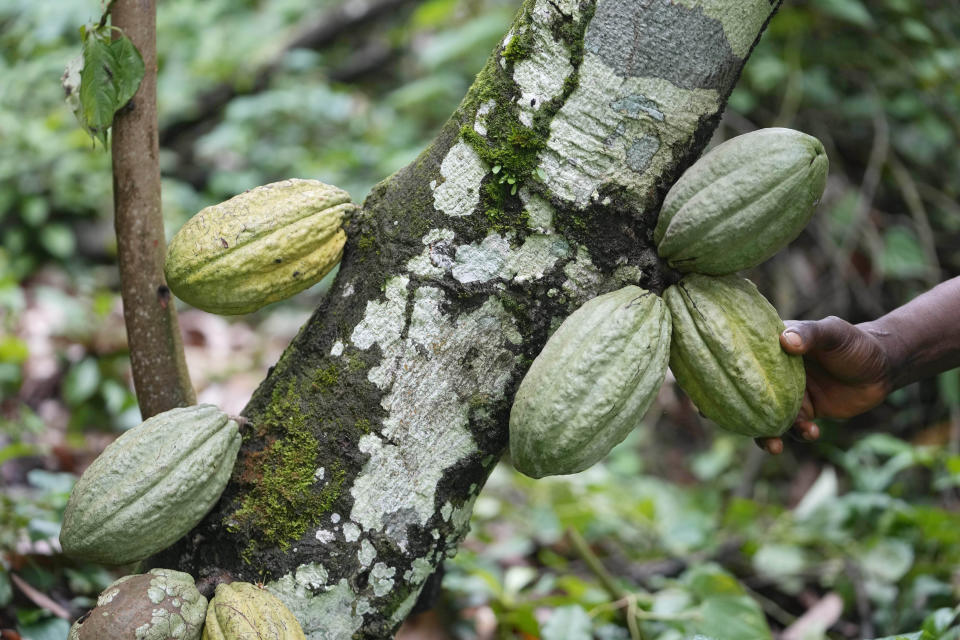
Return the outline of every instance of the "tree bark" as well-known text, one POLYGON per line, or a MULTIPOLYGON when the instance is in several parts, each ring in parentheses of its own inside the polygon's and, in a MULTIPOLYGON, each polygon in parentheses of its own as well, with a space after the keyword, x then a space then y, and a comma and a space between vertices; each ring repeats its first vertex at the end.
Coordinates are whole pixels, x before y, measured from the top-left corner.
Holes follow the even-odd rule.
POLYGON ((122 29, 141 53, 145 67, 144 76, 137 92, 128 104, 115 115, 112 130, 112 145, 115 221, 124 313, 136 392, 143 419, 166 410, 195 403, 195 395, 189 379, 176 312, 163 272, 165 242, 162 218, 156 99, 156 10, 154 0, 117 0, 111 7, 112 24, 122 29))
POLYGON ((664 191, 704 148, 751 48, 779 3, 766 0, 528 0, 455 114, 417 160, 375 187, 348 229, 348 243, 335 287, 266 378, 243 413, 250 419, 236 471, 220 502, 196 530, 150 563, 191 571, 208 590, 219 579, 262 581, 294 611, 309 638, 386 638, 392 634, 413 605, 428 575, 455 550, 467 531, 473 502, 506 445, 509 408, 518 383, 552 330, 585 300, 630 283, 660 292, 676 278, 658 259, 650 236, 664 191))

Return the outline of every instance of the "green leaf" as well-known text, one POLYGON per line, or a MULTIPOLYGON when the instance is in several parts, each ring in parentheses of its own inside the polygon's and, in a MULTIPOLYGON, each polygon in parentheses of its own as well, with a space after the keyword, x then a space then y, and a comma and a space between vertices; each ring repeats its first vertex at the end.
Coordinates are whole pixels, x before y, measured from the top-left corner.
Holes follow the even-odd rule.
POLYGON ((903 226, 893 226, 884 233, 884 251, 881 263, 885 276, 895 278, 905 278, 922 276, 927 273, 928 267, 925 254, 914 232, 911 228, 903 226))
MULTIPOLYGON (((41 451, 34 445, 21 442, 16 442, 0 448, 0 465, 12 459, 37 455, 41 451)), ((0 606, 4 606, 1 601, 0 606)))
POLYGON ((868 28, 874 26, 874 21, 869 11, 860 0, 816 0, 815 5, 826 13, 843 20, 861 27, 868 28))
POLYGON ((541 631, 543 640, 590 640, 592 636, 592 624, 589 616, 580 605, 571 605, 557 608, 546 623, 542 627, 541 631))
POLYGON ((115 65, 113 50, 108 39, 98 32, 88 32, 84 40, 83 49, 83 69, 81 73, 80 100, 84 123, 88 131, 106 146, 107 140, 106 132, 112 123, 114 113, 118 107, 117 87, 114 83, 115 65))
POLYGON ((19 630, 23 640, 63 640, 69 632, 70 624, 65 620, 57 618, 48 618, 41 621, 20 627, 19 630))
POLYGON ((45 226, 41 229, 39 237, 41 245, 53 256, 62 260, 69 258, 74 254, 76 246, 76 241, 73 232, 66 226, 62 224, 51 224, 45 226))
POLYGON ((100 373, 97 361, 93 358, 87 358, 70 369, 64 380, 63 387, 63 396, 69 405, 76 406, 86 401, 95 393, 100 382, 100 373))
POLYGON ((22 364, 29 357, 29 350, 25 341, 13 335, 0 336, 0 362, 7 362, 17 364, 22 364))
POLYGON ((701 612, 703 617, 701 631, 708 633, 717 640, 764 640, 772 637, 763 612, 757 603, 747 596, 717 596, 704 601, 701 612))
POLYGON ((138 50, 125 35, 111 41, 109 28, 98 30, 85 30, 83 46, 83 68, 80 74, 80 107, 85 128, 106 146, 107 140, 107 131, 112 124, 115 113, 131 99, 138 88, 144 73, 144 63, 138 50))
POLYGON ((123 107, 135 94, 143 77, 145 68, 141 54, 129 38, 124 35, 114 40, 110 44, 114 62, 114 84, 116 88, 117 109, 123 107))

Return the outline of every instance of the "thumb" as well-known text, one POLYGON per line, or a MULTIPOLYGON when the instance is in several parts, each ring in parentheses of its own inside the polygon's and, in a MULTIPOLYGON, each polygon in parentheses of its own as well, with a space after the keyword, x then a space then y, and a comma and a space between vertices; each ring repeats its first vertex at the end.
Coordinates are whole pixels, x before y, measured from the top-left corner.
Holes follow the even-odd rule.
POLYGON ((779 337, 780 344, 787 353, 794 355, 804 355, 815 345, 816 329, 815 322, 807 321, 794 321, 790 320, 785 322, 786 327, 779 337))

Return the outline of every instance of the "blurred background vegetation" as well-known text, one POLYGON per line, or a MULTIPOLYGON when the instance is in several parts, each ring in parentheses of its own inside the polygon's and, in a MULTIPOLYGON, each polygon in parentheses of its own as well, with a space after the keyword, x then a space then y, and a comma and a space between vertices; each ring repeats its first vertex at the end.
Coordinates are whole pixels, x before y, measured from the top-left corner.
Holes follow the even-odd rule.
MULTIPOLYGON (((878 409, 843 424, 825 423, 818 444, 790 443, 780 458, 767 458, 749 440, 717 432, 668 384, 644 424, 599 467, 575 476, 532 482, 502 464, 476 503, 472 532, 457 557, 447 562, 444 589, 431 620, 406 631, 407 637, 678 640, 700 636, 717 640, 867 638, 909 633, 909 638, 959 638, 954 609, 960 599, 960 381, 956 370, 897 391, 878 409)), ((77 475, 115 435, 139 423, 122 326, 112 230, 110 157, 81 130, 65 104, 59 78, 67 62, 79 54, 79 26, 100 16, 97 0, 0 0, 0 628, 5 639, 57 640, 118 572, 63 558, 56 543, 64 502, 77 475)), ((159 4, 159 89, 164 212, 168 235, 200 208, 260 184, 289 177, 315 178, 344 187, 360 202, 371 186, 415 157, 456 105, 518 9, 518 0, 166 0, 159 4)), ((874 318, 960 270, 960 11, 955 0, 787 0, 752 56, 716 136, 721 139, 766 126, 790 126, 820 137, 832 162, 827 192, 811 225, 794 244, 750 275, 786 318, 843 317, 854 322, 874 318)), ((237 412, 329 285, 323 282, 304 296, 231 321, 185 308, 181 316, 191 371, 201 399, 237 412)))

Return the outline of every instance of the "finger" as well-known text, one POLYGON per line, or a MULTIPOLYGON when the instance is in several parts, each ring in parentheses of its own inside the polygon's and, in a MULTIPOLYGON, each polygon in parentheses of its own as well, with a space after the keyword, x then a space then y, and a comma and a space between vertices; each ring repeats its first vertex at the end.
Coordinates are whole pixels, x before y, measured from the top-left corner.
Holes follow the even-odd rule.
POLYGON ((755 439, 756 444, 763 450, 772 455, 779 455, 783 450, 783 442, 778 436, 773 438, 759 438, 755 439))
POLYGON ((813 323, 800 321, 787 321, 785 330, 780 334, 779 338, 782 348, 788 353, 795 355, 802 355, 806 353, 812 345, 812 337, 814 330, 807 326, 813 323))
POLYGON ((807 420, 798 419, 795 423, 792 429, 795 434, 801 439, 808 442, 811 442, 819 438, 820 434, 819 426, 811 421, 807 420))

